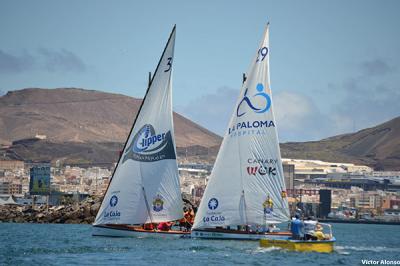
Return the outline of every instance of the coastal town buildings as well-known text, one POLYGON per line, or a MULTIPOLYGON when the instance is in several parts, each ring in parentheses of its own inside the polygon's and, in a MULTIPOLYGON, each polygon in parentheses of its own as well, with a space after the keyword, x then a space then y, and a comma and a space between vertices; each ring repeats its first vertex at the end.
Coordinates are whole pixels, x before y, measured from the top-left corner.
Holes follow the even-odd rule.
POLYGON ((0 195, 21 195, 22 193, 22 185, 20 182, 16 181, 0 181, 0 195))
POLYGON ((24 170, 24 163, 23 161, 15 160, 0 160, 0 171, 4 172, 5 171, 14 171, 20 169, 24 170))
MULTIPOLYGON (((356 215, 385 215, 389 217, 400 217, 396 216, 400 207, 400 172, 392 171, 378 172, 367 166, 344 163, 333 163, 313 160, 283 159, 283 167, 289 202, 295 210, 300 206, 311 209, 313 213, 318 213, 318 207, 321 203, 319 190, 330 190, 331 198, 329 203, 333 213, 344 218, 356 217, 356 215)), ((56 164, 51 167, 51 189, 53 198, 57 195, 78 195, 103 195, 107 189, 113 169, 94 166, 90 167, 70 166, 63 166, 56 164)), ((6 199, 11 195, 29 202, 29 179, 29 168, 40 164, 36 163, 19 161, 0 161, 0 198, 6 199)), ((178 167, 182 192, 186 198, 196 205, 200 204, 206 185, 213 166, 205 161, 190 161, 186 159, 179 162, 178 167)), ((49 162, 44 163, 50 167, 49 162)))

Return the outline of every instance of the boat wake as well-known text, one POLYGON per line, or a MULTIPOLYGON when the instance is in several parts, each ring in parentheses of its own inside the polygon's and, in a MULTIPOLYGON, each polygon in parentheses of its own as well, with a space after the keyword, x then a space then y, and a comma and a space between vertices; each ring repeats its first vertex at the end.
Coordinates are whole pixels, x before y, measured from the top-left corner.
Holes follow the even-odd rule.
MULTIPOLYGON (((190 248, 192 252, 216 252, 223 251, 227 248, 218 248, 214 246, 208 246, 198 245, 194 245, 190 247, 190 248)), ((186 250, 186 247, 184 247, 183 250, 186 250)))
POLYGON ((337 253, 346 255, 351 253, 352 251, 359 252, 374 252, 379 253, 385 251, 383 252, 387 252, 400 253, 400 248, 393 248, 381 246, 376 247, 368 246, 369 247, 363 246, 335 246, 334 250, 337 252, 337 253))
POLYGON ((254 250, 250 250, 250 253, 255 254, 264 253, 275 252, 273 251, 283 250, 279 247, 266 247, 268 248, 262 247, 258 247, 254 250))

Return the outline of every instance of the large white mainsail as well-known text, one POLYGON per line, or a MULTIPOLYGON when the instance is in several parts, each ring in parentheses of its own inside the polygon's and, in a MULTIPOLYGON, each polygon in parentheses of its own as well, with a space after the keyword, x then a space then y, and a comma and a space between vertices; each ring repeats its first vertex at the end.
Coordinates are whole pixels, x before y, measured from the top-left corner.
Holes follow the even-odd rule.
POLYGON ((269 75, 269 25, 267 25, 264 35, 248 72, 232 116, 203 197, 196 216, 193 228, 209 228, 221 226, 250 225, 262 225, 266 223, 277 223, 289 220, 289 212, 277 133, 273 111, 269 75))
POLYGON ((114 173, 107 191, 93 225, 108 224, 138 224, 176 220, 183 217, 182 209, 183 207, 176 158, 176 150, 174 142, 174 132, 173 128, 171 88, 172 82, 172 64, 174 56, 175 34, 175 26, 170 36, 138 113, 136 119, 114 173))

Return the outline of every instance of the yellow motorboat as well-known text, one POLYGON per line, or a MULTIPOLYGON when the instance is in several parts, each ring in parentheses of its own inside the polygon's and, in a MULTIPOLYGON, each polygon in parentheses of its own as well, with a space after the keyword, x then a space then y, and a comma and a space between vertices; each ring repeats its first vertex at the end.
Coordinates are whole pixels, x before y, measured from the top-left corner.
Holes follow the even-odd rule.
POLYGON ((270 239, 266 238, 260 240, 260 247, 277 247, 294 251, 307 252, 315 252, 328 253, 333 252, 335 239, 334 237, 329 240, 295 240, 289 239, 285 240, 279 239, 270 239))
POLYGON ((319 238, 319 240, 295 240, 290 238, 284 239, 276 239, 270 237, 266 237, 260 240, 260 247, 276 247, 290 250, 294 251, 305 252, 314 252, 329 253, 333 252, 334 248, 334 244, 336 241, 335 237, 333 237, 331 227, 329 224, 324 224, 320 223, 320 225, 323 225, 330 229, 328 234, 321 234, 317 236, 323 236, 323 238, 319 238))

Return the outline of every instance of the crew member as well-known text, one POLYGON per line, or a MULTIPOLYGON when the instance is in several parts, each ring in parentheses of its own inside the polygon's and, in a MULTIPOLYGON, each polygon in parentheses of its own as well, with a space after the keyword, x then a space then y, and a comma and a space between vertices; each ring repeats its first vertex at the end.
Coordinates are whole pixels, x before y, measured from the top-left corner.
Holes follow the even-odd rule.
POLYGON ((323 228, 321 224, 317 223, 315 229, 314 237, 318 240, 322 240, 329 239, 328 235, 325 235, 323 232, 323 228))
POLYGON ((162 222, 158 224, 157 229, 161 231, 169 231, 171 227, 172 223, 166 222, 162 222))
POLYGON ((151 223, 146 223, 148 224, 144 224, 143 227, 144 230, 154 230, 154 225, 151 223))
POLYGON ((314 236, 317 223, 318 222, 314 220, 310 217, 309 216, 305 222, 304 220, 304 236, 305 240, 317 240, 317 237, 314 236))
POLYGON ((190 230, 194 221, 194 214, 192 209, 190 208, 184 213, 185 225, 186 229, 189 230, 190 230))
POLYGON ((299 215, 296 214, 294 220, 292 220, 291 225, 292 239, 296 240, 300 240, 303 239, 303 226, 304 228, 303 222, 299 219, 299 215))

